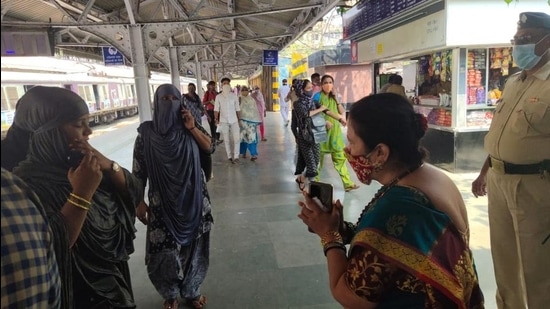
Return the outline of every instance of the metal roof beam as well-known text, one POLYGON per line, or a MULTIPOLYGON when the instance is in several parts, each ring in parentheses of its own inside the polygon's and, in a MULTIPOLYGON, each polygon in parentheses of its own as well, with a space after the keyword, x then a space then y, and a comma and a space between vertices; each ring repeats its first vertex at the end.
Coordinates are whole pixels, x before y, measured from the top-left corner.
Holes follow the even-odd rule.
MULTIPOLYGON (((71 19, 72 21, 77 22, 77 20, 71 15, 67 9, 70 9, 74 11, 75 7, 72 6, 62 1, 54 0, 50 0, 50 4, 51 3, 59 10, 64 13, 67 17, 71 19)), ((78 12, 81 13, 82 11, 78 12)))
POLYGON ((136 23, 136 15, 139 19, 139 16, 136 11, 135 6, 132 0, 124 0, 124 2, 128 15, 128 19, 130 20, 130 24, 133 25, 137 24, 136 23))
POLYGON ((1 21, 3 21, 4 17, 7 13, 9 10, 11 6, 15 1, 16 0, 8 0, 7 3, 4 4, 2 8, 1 15, 1 21))
MULTIPOLYGON (((208 46, 224 44, 235 43, 260 40, 271 39, 281 37, 291 36, 293 34, 287 33, 283 34, 266 36, 253 37, 243 38, 232 40, 226 40, 222 41, 210 42, 198 43, 181 45, 180 47, 186 47, 195 46, 204 47, 208 46)), ((262 42, 257 42, 260 43, 262 42)))
MULTIPOLYGON (((321 7, 325 4, 322 2, 314 2, 314 3, 289 7, 285 7, 275 8, 271 10, 241 12, 223 16, 203 16, 196 18, 191 18, 185 21, 177 20, 164 20, 141 22, 142 25, 153 24, 163 24, 170 23, 176 26, 180 26, 181 27, 188 24, 193 24, 208 21, 215 21, 236 18, 248 18, 256 16, 267 15, 314 8, 321 7)), ((41 27, 67 27, 76 26, 84 28, 91 26, 120 25, 127 25, 128 23, 120 21, 112 22, 99 22, 91 24, 78 25, 77 23, 57 23, 35 22, 27 21, 23 22, 11 21, 3 22, 3 25, 9 26, 11 25, 16 26, 41 27)), ((257 19, 265 23, 266 23, 264 19, 257 19)), ((333 5, 329 8, 332 9, 333 5)), ((325 9, 328 7, 322 7, 325 9)))
POLYGON ((81 23, 86 21, 89 13, 95 2, 95 0, 89 0, 85 7, 80 16, 77 20, 77 23, 81 23))
POLYGON ((190 15, 189 13, 189 18, 191 18, 195 16, 202 7, 204 4, 205 0, 201 0, 197 5, 193 11, 192 11, 190 15))
MULTIPOLYGON (((99 15, 102 17, 108 18, 112 18, 117 16, 121 16, 123 13, 127 12, 127 8, 125 7, 124 7, 120 9, 112 12, 106 13, 99 15)), ((157 0, 146 0, 139 3, 140 6, 145 6, 152 3, 159 1, 157 0)))

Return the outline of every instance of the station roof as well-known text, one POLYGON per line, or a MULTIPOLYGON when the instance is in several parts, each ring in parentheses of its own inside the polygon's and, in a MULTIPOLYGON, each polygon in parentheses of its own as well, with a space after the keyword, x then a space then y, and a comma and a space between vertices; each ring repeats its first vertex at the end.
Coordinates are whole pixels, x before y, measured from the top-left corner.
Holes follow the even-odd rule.
POLYGON ((152 70, 169 71, 169 48, 176 48, 181 72, 191 71, 195 73, 199 64, 203 71, 215 68, 217 76, 239 77, 251 75, 262 64, 263 50, 281 50, 298 38, 335 7, 343 6, 352 1, 334 0, 88 0, 2 0, 2 36, 5 31, 46 30, 54 36, 55 47, 85 57, 101 57, 101 46, 115 46, 132 62, 132 51, 128 28, 141 26, 146 49, 146 60, 152 70))

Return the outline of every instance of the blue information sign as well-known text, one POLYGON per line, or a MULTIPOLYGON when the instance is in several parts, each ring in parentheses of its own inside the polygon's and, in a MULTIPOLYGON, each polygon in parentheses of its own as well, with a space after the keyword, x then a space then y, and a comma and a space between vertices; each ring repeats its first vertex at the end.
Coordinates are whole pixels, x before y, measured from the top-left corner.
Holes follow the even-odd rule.
POLYGON ((104 64, 107 66, 120 65, 124 65, 124 57, 122 53, 115 48, 111 46, 109 47, 102 47, 103 56, 104 64))
POLYGON ((263 57, 263 66, 277 66, 278 64, 278 51, 276 50, 264 50, 263 57))

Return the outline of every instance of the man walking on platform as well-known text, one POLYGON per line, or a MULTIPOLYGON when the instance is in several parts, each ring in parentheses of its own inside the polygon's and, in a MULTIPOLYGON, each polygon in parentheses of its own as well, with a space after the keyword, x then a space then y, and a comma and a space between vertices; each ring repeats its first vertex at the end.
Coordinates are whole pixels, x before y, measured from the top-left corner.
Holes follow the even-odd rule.
POLYGON ((287 84, 287 79, 283 79, 282 81, 282 85, 278 90, 279 103, 280 107, 280 112, 285 126, 288 126, 289 122, 289 101, 287 98, 288 93, 290 92, 290 88, 287 84))
POLYGON ((224 137, 224 143, 228 159, 231 163, 236 164, 239 162, 240 143, 240 107, 238 97, 231 90, 230 83, 230 79, 226 77, 221 79, 222 87, 222 92, 216 96, 214 107, 214 117, 216 120, 216 125, 220 126, 221 132, 224 137), (231 135, 229 135, 229 131, 231 131, 231 135))

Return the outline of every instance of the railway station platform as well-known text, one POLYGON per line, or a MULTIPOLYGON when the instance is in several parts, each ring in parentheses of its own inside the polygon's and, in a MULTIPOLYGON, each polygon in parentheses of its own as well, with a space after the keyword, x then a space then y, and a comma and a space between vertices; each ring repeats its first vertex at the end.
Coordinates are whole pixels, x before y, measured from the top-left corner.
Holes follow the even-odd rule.
MULTIPOLYGON (((284 127, 279 112, 269 112, 266 118, 266 141, 259 144, 259 159, 254 162, 244 159, 237 166, 228 162, 223 145, 219 145, 213 156, 214 178, 207 184, 211 196, 214 224, 211 234, 210 267, 201 291, 209 300, 205 308, 214 309, 252 308, 257 309, 323 309, 342 308, 333 299, 329 290, 326 262, 318 237, 308 232, 306 227, 297 216, 299 209, 297 202, 301 197, 293 174, 294 140, 289 127, 284 127)), ((486 300, 486 309, 496 309, 494 297, 496 288, 490 250, 486 198, 474 198, 470 191, 470 185, 476 174, 449 174, 461 191, 468 209, 471 235, 470 240, 482 289, 486 300)), ((119 120, 111 125, 94 127, 94 133, 90 142, 108 157, 131 170, 133 145, 139 120, 138 116, 119 120)), ((145 268, 145 226, 136 220, 137 236, 135 241, 136 251, 130 258, 130 267, 135 298, 138 308, 162 308, 163 301, 150 282, 145 268)), ((361 184, 358 190, 345 193, 338 175, 328 160, 322 175, 322 181, 334 183, 334 198, 343 201, 346 219, 354 221, 379 187, 375 185, 368 186, 361 184)), ((353 179, 359 184, 356 177, 350 169, 353 179)), ((180 308, 189 308, 180 302, 180 308)))

